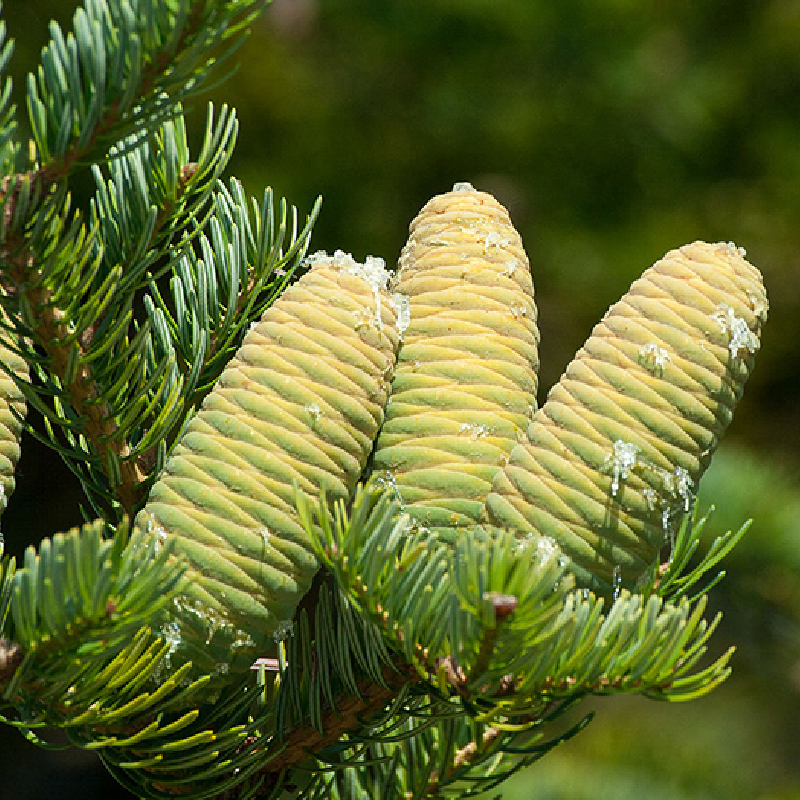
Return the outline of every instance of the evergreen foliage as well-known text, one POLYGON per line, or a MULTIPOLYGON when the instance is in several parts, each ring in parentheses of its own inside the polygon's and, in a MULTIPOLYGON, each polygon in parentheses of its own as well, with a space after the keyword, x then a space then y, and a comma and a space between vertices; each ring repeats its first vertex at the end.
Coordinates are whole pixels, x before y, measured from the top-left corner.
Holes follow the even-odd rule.
MULTIPOLYGON (((237 136, 237 118, 231 109, 210 110, 199 156, 189 154, 182 108, 219 73, 266 2, 262 0, 85 0, 66 35, 53 23, 37 74, 28 77, 26 106, 33 139, 24 165, 7 76, 0 90, 0 200, 0 354, 5 378, 0 381, 3 501, 11 491, 22 426, 57 451, 84 486, 86 524, 29 548, 20 567, 4 556, 0 573, 0 685, 3 720, 46 746, 45 727, 62 727, 72 745, 95 750, 119 782, 141 797, 295 797, 317 798, 473 796, 488 791, 580 730, 589 719, 571 723, 564 714, 587 695, 634 693, 668 701, 701 697, 728 677, 731 651, 707 665, 701 662, 718 619, 705 620, 706 591, 718 578, 697 588, 745 532, 720 536, 702 559, 693 559, 706 521, 685 513, 664 566, 653 560, 632 589, 617 587, 604 599, 576 585, 569 560, 548 536, 478 524, 465 525, 454 539, 410 516, 393 485, 377 475, 348 496, 303 491, 301 469, 291 495, 299 529, 322 568, 292 621, 274 629, 275 653, 264 653, 247 673, 231 669, 223 650, 199 671, 182 650, 191 569, 224 570, 224 558, 239 565, 235 532, 229 556, 203 561, 204 542, 195 542, 196 563, 180 555, 178 542, 136 518, 197 420, 247 333, 282 294, 303 264, 319 202, 301 224, 296 211, 266 190, 260 202, 249 198, 237 180, 221 180, 237 136), (76 206, 69 190, 83 171, 94 176, 96 191, 87 208, 76 206), (44 436, 24 419, 23 398, 44 419, 44 436)), ((390 325, 392 347, 403 334, 399 312, 381 316, 385 279, 338 255, 333 260, 375 306, 353 329, 366 342, 390 325)), ((362 461, 348 462, 348 489, 356 482, 382 421, 384 398, 371 418, 362 461)), ((7 70, 13 47, 0 26, 0 71, 7 70)), ((228 619, 222 613, 208 622, 207 647, 228 619)), ((291 458, 301 459, 303 446, 287 436, 291 458)), ((200 491, 188 500, 203 510, 208 502, 200 491)), ((210 473, 232 466, 212 456, 210 473)), ((304 408, 313 429, 321 410, 304 408)), ((329 305, 344 308, 344 298, 333 294, 329 305)))

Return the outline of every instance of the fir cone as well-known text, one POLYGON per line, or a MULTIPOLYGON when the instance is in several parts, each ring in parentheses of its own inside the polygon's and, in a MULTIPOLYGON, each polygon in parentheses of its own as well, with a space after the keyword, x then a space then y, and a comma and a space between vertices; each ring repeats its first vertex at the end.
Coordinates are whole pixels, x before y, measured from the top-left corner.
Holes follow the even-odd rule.
POLYGON ((539 338, 528 259, 507 212, 491 195, 474 190, 470 184, 456 184, 453 191, 430 199, 411 224, 409 239, 401 254, 393 289, 408 300, 410 316, 398 357, 390 401, 373 460, 373 471, 393 486, 404 507, 417 523, 431 528, 448 538, 456 535, 455 529, 478 522, 495 475, 524 433, 535 409, 539 338))
POLYGON ((732 243, 709 244, 697 242, 670 252, 642 275, 619 302, 611 307, 573 360, 528 428, 526 440, 514 449, 506 466, 497 476, 486 504, 491 523, 551 538, 569 559, 578 584, 607 594, 620 586, 632 587, 668 544, 680 516, 692 507, 695 489, 731 419, 753 365, 768 305, 760 274, 732 243))
MULTIPOLYGON (((21 356, 4 343, 0 341, 0 360, 4 366, 0 373, 0 515, 4 511, 15 486, 15 469, 20 456, 20 440, 22 433, 22 425, 21 418, 25 416, 27 408, 25 399, 11 375, 15 375, 26 382, 29 374, 27 364, 21 356)), ((2 539, 0 535, 0 555, 2 555, 2 539)))
POLYGON ((222 664, 232 671, 249 667, 254 652, 285 633, 295 609, 318 568, 312 549, 295 511, 295 487, 312 498, 324 491, 330 500, 351 498, 383 420, 399 336, 395 309, 385 288, 388 275, 381 259, 368 258, 363 266, 339 251, 334 256, 311 256, 312 268, 275 303, 251 329, 173 452, 136 523, 157 537, 175 539, 176 555, 187 559, 190 583, 175 612, 181 628, 180 655, 210 669, 222 664))

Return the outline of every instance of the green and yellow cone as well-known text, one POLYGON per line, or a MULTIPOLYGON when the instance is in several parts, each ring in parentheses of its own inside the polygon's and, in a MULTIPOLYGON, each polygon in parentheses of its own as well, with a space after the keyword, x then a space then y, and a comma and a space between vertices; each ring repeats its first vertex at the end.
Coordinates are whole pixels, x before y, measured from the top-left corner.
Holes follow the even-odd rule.
POLYGON ((175 660, 191 659, 203 669, 247 670, 256 651, 262 654, 269 640, 281 637, 318 567, 311 546, 295 512, 295 487, 312 498, 324 491, 329 499, 349 499, 361 475, 383 419, 399 339, 395 307, 386 291, 387 273, 381 259, 368 258, 365 265, 338 251, 332 258, 322 253, 311 257, 312 267, 254 325, 172 453, 136 523, 164 541, 174 540, 176 555, 188 561, 188 582, 167 635, 176 650, 175 660))
POLYGON ((515 447, 505 468, 497 475, 486 505, 491 523, 551 538, 570 560, 578 584, 606 594, 620 586, 632 587, 652 563, 671 536, 678 517, 691 508, 696 487, 731 419, 753 365, 768 305, 760 274, 733 244, 694 243, 670 252, 634 282, 627 294, 606 313, 533 419, 524 442, 515 447))
POLYGON ((455 535, 454 529, 478 522, 494 477, 524 433, 535 409, 539 338, 528 259, 506 209, 491 196, 465 184, 457 184, 452 191, 430 199, 411 224, 409 238, 400 257, 393 290, 407 299, 409 314, 392 385, 392 394, 373 458, 373 472, 393 486, 404 507, 418 524, 437 530, 446 537, 455 535))
MULTIPOLYGON (((0 360, 4 366, 0 371, 0 514, 2 514, 15 487, 15 469, 20 456, 20 440, 22 433, 22 425, 21 418, 25 415, 27 408, 25 399, 11 375, 12 373, 27 382, 29 374, 27 364, 19 354, 0 341, 0 360)), ((0 556, 3 551, 2 537, 0 535, 0 556)))

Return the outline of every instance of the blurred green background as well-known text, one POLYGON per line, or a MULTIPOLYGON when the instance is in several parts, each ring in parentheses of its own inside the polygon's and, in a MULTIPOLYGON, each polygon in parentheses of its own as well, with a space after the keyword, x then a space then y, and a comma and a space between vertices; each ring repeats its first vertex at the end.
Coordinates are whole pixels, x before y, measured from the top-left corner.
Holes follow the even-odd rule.
MULTIPOLYGON (((800 0, 676 0, 671 3, 605 0, 276 0, 239 53, 240 69, 212 93, 214 102, 236 106, 242 127, 230 170, 257 196, 268 184, 306 213, 319 193, 325 201, 312 246, 383 256, 391 265, 404 241, 410 220, 429 197, 464 179, 496 195, 509 209, 529 251, 540 312, 543 390, 552 385, 601 314, 664 251, 696 239, 735 241, 764 273, 772 308, 757 366, 730 432, 701 487, 700 507, 718 506, 708 529, 719 534, 753 516, 755 525, 727 563, 728 578, 712 592, 712 611, 725 613, 713 645, 716 653, 735 642, 734 677, 708 698, 679 706, 633 698, 599 699, 588 704, 598 715, 586 731, 507 784, 505 798, 553 800, 800 798, 800 402, 800 97, 800 0)), ((49 756, 6 729, 0 741, 1 797, 110 798, 126 796, 103 777, 92 756, 72 751, 49 756)), ((9 550, 20 555, 27 544, 78 521, 74 481, 41 447, 25 442, 19 488, 2 522, 9 550)), ((72 10, 63 0, 6 0, 2 14, 18 44, 13 66, 18 104, 24 108, 23 74, 35 68, 51 17, 68 26, 72 10)), ((204 100, 197 100, 189 118, 198 141, 204 124, 204 100)))

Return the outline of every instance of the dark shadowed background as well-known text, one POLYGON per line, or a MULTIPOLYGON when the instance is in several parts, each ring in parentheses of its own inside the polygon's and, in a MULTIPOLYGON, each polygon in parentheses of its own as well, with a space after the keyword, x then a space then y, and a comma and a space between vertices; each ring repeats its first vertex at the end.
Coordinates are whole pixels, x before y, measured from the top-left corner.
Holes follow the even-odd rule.
MULTIPOLYGON (((230 170, 258 197, 268 184, 306 214, 318 193, 325 199, 312 247, 396 259, 411 219, 428 198, 465 179, 504 201, 522 235, 532 264, 542 335, 542 398, 605 310, 643 270, 667 250, 696 239, 735 241, 764 273, 772 308, 757 366, 730 432, 701 488, 700 506, 718 506, 709 528, 719 534, 753 516, 756 524, 728 562, 728 578, 713 591, 712 605, 725 613, 713 650, 737 644, 733 678, 710 698, 679 706, 632 698, 596 700, 597 718, 585 732, 508 785, 506 798, 553 800, 800 798, 800 402, 800 0, 677 0, 671 3, 603 0, 277 0, 239 53, 240 70, 213 92, 213 101, 236 106, 242 127, 230 170)), ((9 728, 0 731, 0 798, 125 798, 88 753, 40 751, 9 728)), ((2 521, 8 551, 20 556, 27 544, 80 521, 75 483, 56 458, 30 440, 25 440, 18 488, 2 521)), ((67 0, 6 0, 2 13, 18 48, 12 65, 18 105, 24 108, 24 73, 35 68, 51 17, 68 26, 72 11, 67 0)), ((205 101, 197 101, 189 118, 195 142, 202 134, 205 101)))

